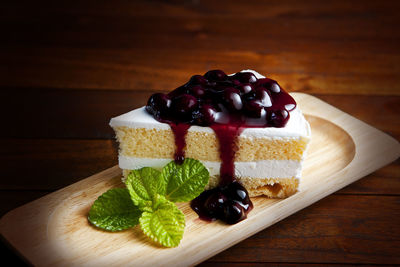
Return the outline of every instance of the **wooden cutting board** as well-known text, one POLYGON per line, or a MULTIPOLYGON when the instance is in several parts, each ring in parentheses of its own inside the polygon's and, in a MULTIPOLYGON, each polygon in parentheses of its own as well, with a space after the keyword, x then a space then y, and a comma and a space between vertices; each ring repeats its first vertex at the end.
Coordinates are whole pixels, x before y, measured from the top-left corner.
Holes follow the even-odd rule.
POLYGON ((177 248, 162 248, 151 242, 142 234, 140 227, 117 233, 110 233, 92 227, 87 220, 87 215, 91 205, 97 197, 110 188, 124 186, 120 181, 121 172, 117 166, 113 167, 16 209, 5 215, 0 222, 0 230, 3 237, 31 263, 37 266, 82 266, 128 265, 141 266, 185 266, 197 264, 290 215, 391 162, 400 156, 400 144, 395 139, 324 102, 308 94, 292 93, 311 125, 312 139, 305 162, 301 191, 286 199, 281 200, 258 197, 253 199, 254 209, 245 220, 230 227, 219 222, 208 223, 200 220, 187 203, 180 203, 179 207, 184 212, 186 219, 186 226, 183 239, 177 248))

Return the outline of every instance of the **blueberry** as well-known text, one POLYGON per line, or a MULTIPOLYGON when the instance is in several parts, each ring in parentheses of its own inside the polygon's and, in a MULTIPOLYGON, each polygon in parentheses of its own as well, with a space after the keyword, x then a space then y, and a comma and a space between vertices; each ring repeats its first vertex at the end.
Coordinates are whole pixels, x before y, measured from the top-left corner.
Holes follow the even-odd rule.
POLYGON ((255 89, 255 99, 259 100, 264 107, 271 107, 272 105, 272 101, 270 96, 268 90, 267 90, 263 87, 259 87, 255 89))
POLYGON ((259 80, 257 84, 258 84, 262 86, 268 90, 273 93, 279 93, 281 91, 280 87, 276 81, 268 78, 264 78, 259 80))
POLYGON ((204 96, 205 95, 205 91, 204 87, 203 87, 199 85, 194 85, 196 86, 189 87, 188 91, 189 91, 190 94, 198 98, 200 98, 204 96))
POLYGON ((249 72, 238 72, 240 73, 236 73, 235 76, 240 82, 245 83, 253 83, 257 82, 257 78, 256 77, 253 73, 249 72))
POLYGON ((146 110, 151 114, 155 115, 161 113, 159 112, 164 112, 168 110, 171 105, 171 101, 169 97, 165 94, 161 93, 154 93, 149 99, 146 106, 146 110))
POLYGON ((231 79, 231 81, 232 85, 237 86, 241 85, 241 82, 237 79, 231 79))
POLYGON ((223 219, 226 223, 230 224, 234 224, 246 218, 246 213, 244 212, 244 208, 238 203, 237 202, 232 200, 229 200, 224 203, 224 215, 223 219))
POLYGON ((191 77, 188 83, 190 85, 206 85, 207 83, 207 81, 203 76, 199 75, 195 75, 191 77))
POLYGON ((226 80, 227 76, 222 70, 209 70, 204 76, 207 80, 212 81, 221 81, 226 80))
POLYGON ((177 88, 169 93, 168 94, 169 98, 172 99, 184 94, 187 94, 188 92, 188 90, 186 86, 181 86, 177 88))
POLYGON ((224 204, 227 200, 226 196, 221 193, 223 192, 217 191, 216 192, 208 197, 204 204, 204 208, 206 209, 209 214, 207 214, 211 217, 218 218, 222 217, 224 210, 224 204))
POLYGON ((250 204, 250 199, 247 191, 244 186, 242 186, 239 182, 235 181, 231 183, 224 189, 224 193, 226 194, 233 200, 240 202, 245 205, 250 204))
POLYGON ((222 80, 224 81, 220 81, 216 82, 216 87, 220 87, 222 88, 227 87, 231 87, 235 85, 231 82, 233 81, 227 80, 222 80))
POLYGON ((249 93, 253 90, 253 87, 248 83, 240 85, 236 88, 238 88, 242 95, 249 93))
POLYGON ((251 99, 253 100, 246 101, 244 104, 244 113, 248 116, 254 118, 261 118, 263 111, 264 107, 260 101, 255 99, 251 99))
POLYGON ((229 110, 233 111, 237 110, 241 110, 243 106, 242 100, 240 95, 240 91, 238 89, 231 87, 227 88, 226 88, 223 94, 223 99, 226 104, 226 106, 229 110))
POLYGON ((178 96, 172 100, 171 107, 171 108, 175 113, 178 116, 182 118, 186 118, 190 117, 192 112, 197 108, 197 101, 196 97, 193 96, 188 94, 185 94, 178 96))
POLYGON ((296 108, 296 104, 294 103, 289 103, 285 105, 285 109, 288 111, 291 111, 295 109, 296 108))
POLYGON ((270 88, 270 91, 274 93, 279 93, 281 90, 279 85, 275 82, 275 83, 272 84, 270 88))
POLYGON ((290 115, 288 111, 284 109, 285 110, 276 110, 268 111, 267 120, 268 124, 271 126, 279 128, 284 127, 289 119, 290 115))
POLYGON ((198 123, 201 125, 207 126, 213 124, 215 121, 217 111, 212 105, 208 104, 204 104, 200 107, 199 114, 200 112, 200 116, 198 120, 198 123))

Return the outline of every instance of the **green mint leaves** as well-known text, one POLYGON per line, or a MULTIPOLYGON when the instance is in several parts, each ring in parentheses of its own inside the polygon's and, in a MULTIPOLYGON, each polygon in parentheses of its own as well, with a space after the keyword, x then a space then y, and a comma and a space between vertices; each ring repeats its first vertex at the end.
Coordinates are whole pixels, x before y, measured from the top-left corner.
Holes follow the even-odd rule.
POLYGON ((134 204, 140 207, 146 206, 150 206, 156 194, 164 195, 165 187, 161 177, 161 173, 159 171, 149 167, 145 167, 138 170, 132 170, 129 174, 126 181, 126 185, 132 200, 134 204))
POLYGON ((196 160, 187 158, 180 166, 172 161, 163 168, 161 172, 150 167, 146 167, 136 170, 132 170, 127 177, 126 182, 126 188, 116 188, 108 190, 95 201, 89 213, 88 220, 94 225, 105 230, 112 231, 118 231, 127 229, 133 227, 139 223, 145 235, 146 235, 154 241, 166 247, 174 247, 178 246, 183 236, 185 224, 184 214, 177 207, 173 202, 180 202, 189 201, 195 198, 203 191, 209 180, 209 173, 202 163, 196 160))
POLYGON ((180 165, 175 164, 173 161, 168 164, 164 167, 162 171, 161 176, 165 183, 166 187, 166 196, 170 201, 177 202, 182 202, 189 201, 197 197, 200 193, 204 191, 205 184, 207 185, 209 178, 209 173, 207 169, 198 160, 190 159, 185 159, 184 164, 180 165))
POLYGON ((153 240, 167 247, 175 247, 179 245, 181 238, 182 240, 185 224, 185 220, 184 215, 181 210, 179 210, 175 204, 163 198, 164 199, 159 199, 159 201, 152 210, 146 211, 143 212, 140 218, 140 224, 142 229, 145 234, 153 240))
POLYGON ((110 231, 118 231, 127 229, 132 227, 138 224, 141 211, 134 205, 126 188, 115 188, 109 190, 103 194, 95 201, 90 210, 89 214, 88 219, 91 223, 100 228, 110 231))

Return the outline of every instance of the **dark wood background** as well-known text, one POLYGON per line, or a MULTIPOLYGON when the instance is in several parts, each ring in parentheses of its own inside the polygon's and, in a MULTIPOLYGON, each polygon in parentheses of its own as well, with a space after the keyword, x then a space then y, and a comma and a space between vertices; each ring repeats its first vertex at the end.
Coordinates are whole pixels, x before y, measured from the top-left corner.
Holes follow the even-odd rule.
MULTIPOLYGON (((181 1, 119 0, 112 1, 3 1, 0 7, 0 82, 1 145, 0 216, 14 208, 117 164, 117 153, 112 131, 108 124, 110 118, 145 104, 150 94, 157 91, 168 91, 182 84, 193 74, 201 74, 210 69, 220 68, 231 74, 245 68, 254 69, 279 81, 286 90, 309 93, 382 130, 400 140, 400 1, 394 1, 218 1, 181 1)), ((201 266, 328 265, 367 265, 400 264, 400 159, 208 260, 201 266)), ((5 259, 17 264, 23 261, 1 241, 5 259)))

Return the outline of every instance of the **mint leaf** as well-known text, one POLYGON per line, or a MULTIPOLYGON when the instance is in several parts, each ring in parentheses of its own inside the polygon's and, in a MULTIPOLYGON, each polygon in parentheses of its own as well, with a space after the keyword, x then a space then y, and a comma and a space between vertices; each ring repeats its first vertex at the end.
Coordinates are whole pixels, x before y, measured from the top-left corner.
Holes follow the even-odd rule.
POLYGON ((208 183, 209 177, 209 172, 200 161, 194 159, 186 158, 183 163, 184 164, 179 165, 172 161, 164 167, 162 171, 161 176, 164 181, 166 185, 166 198, 171 201, 176 202, 182 202, 189 201, 193 199, 203 192, 205 187, 208 183))
POLYGON ((88 220, 94 225, 105 230, 112 231, 118 231, 127 229, 132 227, 138 224, 141 211, 134 205, 126 188, 115 188, 109 190, 101 195, 94 203, 91 208, 89 212, 88 220))
POLYGON ((153 197, 157 194, 165 195, 165 186, 163 181, 161 177, 161 173, 157 170, 149 167, 145 167, 137 170, 132 170, 128 175, 126 181, 126 185, 132 200, 134 204, 142 208, 145 206, 152 206, 153 197))
POLYGON ((178 246, 183 236, 185 224, 184 214, 179 210, 175 204, 167 200, 161 196, 157 196, 157 202, 153 204, 153 209, 146 209, 142 214, 139 220, 142 229, 145 235, 149 237, 154 241, 164 246, 169 247, 174 247, 178 246))

